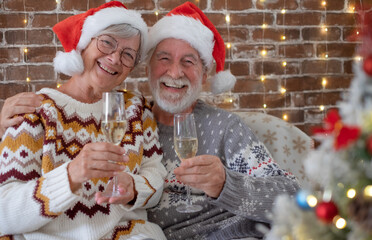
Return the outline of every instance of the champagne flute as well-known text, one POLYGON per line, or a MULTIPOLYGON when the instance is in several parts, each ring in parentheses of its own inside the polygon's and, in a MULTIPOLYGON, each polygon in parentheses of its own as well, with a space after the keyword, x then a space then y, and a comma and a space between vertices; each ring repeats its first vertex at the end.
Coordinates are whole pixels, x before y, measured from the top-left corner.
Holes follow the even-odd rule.
MULTIPOLYGON (((174 145, 175 151, 181 161, 184 159, 190 158, 195 156, 198 148, 198 142, 195 125, 194 116, 192 113, 182 113, 174 115, 174 145)), ((190 194, 190 187, 186 185, 187 194, 186 203, 176 208, 178 212, 188 213, 193 212, 197 212, 201 210, 203 206, 197 205, 192 205, 190 194)))
MULTIPOLYGON (((127 122, 125 112, 124 96, 122 92, 103 92, 103 110, 101 122, 101 129, 108 141, 116 145, 119 145, 125 134, 127 126, 127 122)), ((102 196, 109 197, 116 197, 121 195, 118 188, 117 183, 117 177, 113 175, 113 187, 111 192, 106 189, 102 196)))

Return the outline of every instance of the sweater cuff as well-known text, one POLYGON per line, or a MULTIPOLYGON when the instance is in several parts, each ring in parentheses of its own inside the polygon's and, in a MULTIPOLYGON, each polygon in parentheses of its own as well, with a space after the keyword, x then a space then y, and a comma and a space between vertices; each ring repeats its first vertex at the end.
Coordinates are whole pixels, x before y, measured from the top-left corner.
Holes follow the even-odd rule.
POLYGON ((81 197, 75 194, 71 191, 68 177, 67 168, 68 162, 43 175, 45 178, 42 183, 41 191, 40 193, 46 197, 49 201, 49 207, 50 211, 55 212, 62 212, 67 209, 81 197))
POLYGON ((151 186, 146 179, 142 176, 135 174, 130 173, 128 172, 133 178, 134 180, 135 188, 137 192, 137 196, 134 202, 130 201, 132 202, 130 203, 134 205, 127 204, 125 205, 121 205, 123 208, 129 211, 142 207, 144 207, 149 201, 151 197, 155 194, 156 190, 153 188, 151 186))
POLYGON ((207 197, 210 202, 215 205, 222 206, 226 206, 226 205, 230 206, 231 204, 232 203, 236 201, 235 196, 236 198, 236 193, 240 191, 241 186, 236 186, 240 184, 235 184, 241 181, 238 180, 241 179, 241 175, 239 175, 239 173, 233 171, 225 168, 226 177, 224 186, 218 198, 215 198, 207 197))

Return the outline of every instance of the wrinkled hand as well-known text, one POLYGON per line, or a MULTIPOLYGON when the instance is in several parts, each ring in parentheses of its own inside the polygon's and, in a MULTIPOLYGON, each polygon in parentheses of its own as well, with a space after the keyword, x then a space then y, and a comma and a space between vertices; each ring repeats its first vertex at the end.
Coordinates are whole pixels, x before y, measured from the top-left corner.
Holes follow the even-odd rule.
POLYGON ((100 142, 96 143, 90 143, 86 144, 75 159, 69 163, 68 168, 67 168, 69 177, 70 185, 71 190, 74 192, 80 188, 82 183, 90 179, 94 178, 98 178, 111 177, 125 169, 125 166, 116 163, 124 163, 129 160, 128 156, 124 155, 125 151, 122 147, 110 143, 100 142))
POLYGON ((182 160, 180 167, 177 168, 173 171, 177 179, 185 184, 203 191, 210 197, 217 198, 220 194, 223 188, 225 182, 226 176, 224 167, 221 161, 218 157, 210 155, 202 155, 191 158, 182 160))
POLYGON ((19 114, 30 113, 34 112, 36 108, 40 106, 42 102, 42 97, 34 93, 30 92, 26 92, 24 93, 20 93, 5 100, 0 116, 0 139, 8 127, 16 125, 23 121, 23 117, 20 116, 12 118, 14 115, 19 114))
MULTIPOLYGON (((117 204, 122 204, 124 205, 136 198, 137 194, 137 192, 135 189, 134 180, 131 175, 125 172, 120 173, 116 175, 117 178, 118 188, 121 195, 117 197, 104 197, 102 192, 97 192, 95 195, 95 199, 98 204, 104 203, 117 204)), ((112 189, 113 182, 111 180, 107 187, 108 189, 112 189)))

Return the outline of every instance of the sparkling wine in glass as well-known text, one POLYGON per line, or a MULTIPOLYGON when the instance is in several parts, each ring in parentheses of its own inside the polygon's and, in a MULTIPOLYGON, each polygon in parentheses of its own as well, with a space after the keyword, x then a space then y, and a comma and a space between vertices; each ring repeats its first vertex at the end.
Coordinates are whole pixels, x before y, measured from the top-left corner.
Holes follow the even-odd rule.
MULTIPOLYGON (((103 133, 106 137, 108 142, 119 145, 125 134, 127 126, 127 122, 125 112, 124 96, 122 92, 103 92, 103 109, 101 123, 101 129, 103 133)), ((117 183, 117 177, 113 175, 113 186, 112 190, 107 190, 102 194, 107 197, 115 197, 121 195, 118 188, 117 183)))
MULTIPOLYGON (((193 157, 196 155, 198 147, 198 142, 195 125, 194 116, 192 113, 181 113, 174 115, 174 148, 177 155, 181 160, 193 157)), ((187 193, 186 204, 181 205, 175 209, 179 212, 187 213, 200 211, 203 207, 199 205, 193 205, 191 201, 190 194, 190 187, 186 186, 187 193)))

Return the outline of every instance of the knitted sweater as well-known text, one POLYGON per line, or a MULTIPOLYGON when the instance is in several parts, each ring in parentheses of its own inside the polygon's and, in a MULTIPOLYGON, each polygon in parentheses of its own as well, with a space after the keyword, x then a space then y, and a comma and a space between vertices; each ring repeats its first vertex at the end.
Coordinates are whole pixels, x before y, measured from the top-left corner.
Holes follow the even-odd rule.
POLYGON ((145 102, 144 98, 135 96, 130 93, 125 93, 126 111, 128 122, 128 129, 121 143, 125 148, 130 159, 126 170, 133 178, 138 194, 134 205, 108 204, 97 204, 94 198, 95 192, 104 191, 109 178, 91 179, 82 184, 82 188, 76 193, 71 192, 67 172, 67 165, 77 156, 84 145, 91 142, 101 142, 106 140, 100 129, 100 120, 102 109, 102 100, 92 104, 82 103, 56 90, 46 88, 39 92, 44 98, 41 108, 34 114, 25 114, 25 119, 20 125, 7 129, 0 146, 0 236, 19 239, 126 239, 133 235, 143 233, 156 239, 165 239, 164 235, 158 225, 148 222, 146 208, 155 206, 158 202, 162 193, 164 178, 166 174, 164 167, 161 163, 162 155, 159 144, 158 130, 149 105, 145 102))
POLYGON ((271 209, 276 196, 282 193, 294 194, 299 187, 294 177, 285 171, 279 168, 264 145, 258 140, 249 127, 245 125, 237 115, 207 105, 199 100, 193 111, 195 118, 198 135, 198 148, 197 155, 209 154, 219 156, 224 165, 226 172, 226 181, 220 196, 216 199, 209 198, 199 190, 192 188, 191 198, 193 203, 203 206, 202 212, 193 213, 178 213, 175 208, 180 204, 185 202, 185 186, 174 177, 173 170, 179 166, 180 162, 173 148, 173 127, 158 124, 160 136, 160 141, 164 154, 163 163, 168 171, 165 182, 165 189, 159 204, 154 208, 148 209, 149 220, 158 224, 162 227, 168 239, 231 239, 245 237, 261 238, 263 234, 256 229, 257 222, 268 226, 269 221, 267 214, 271 209))

